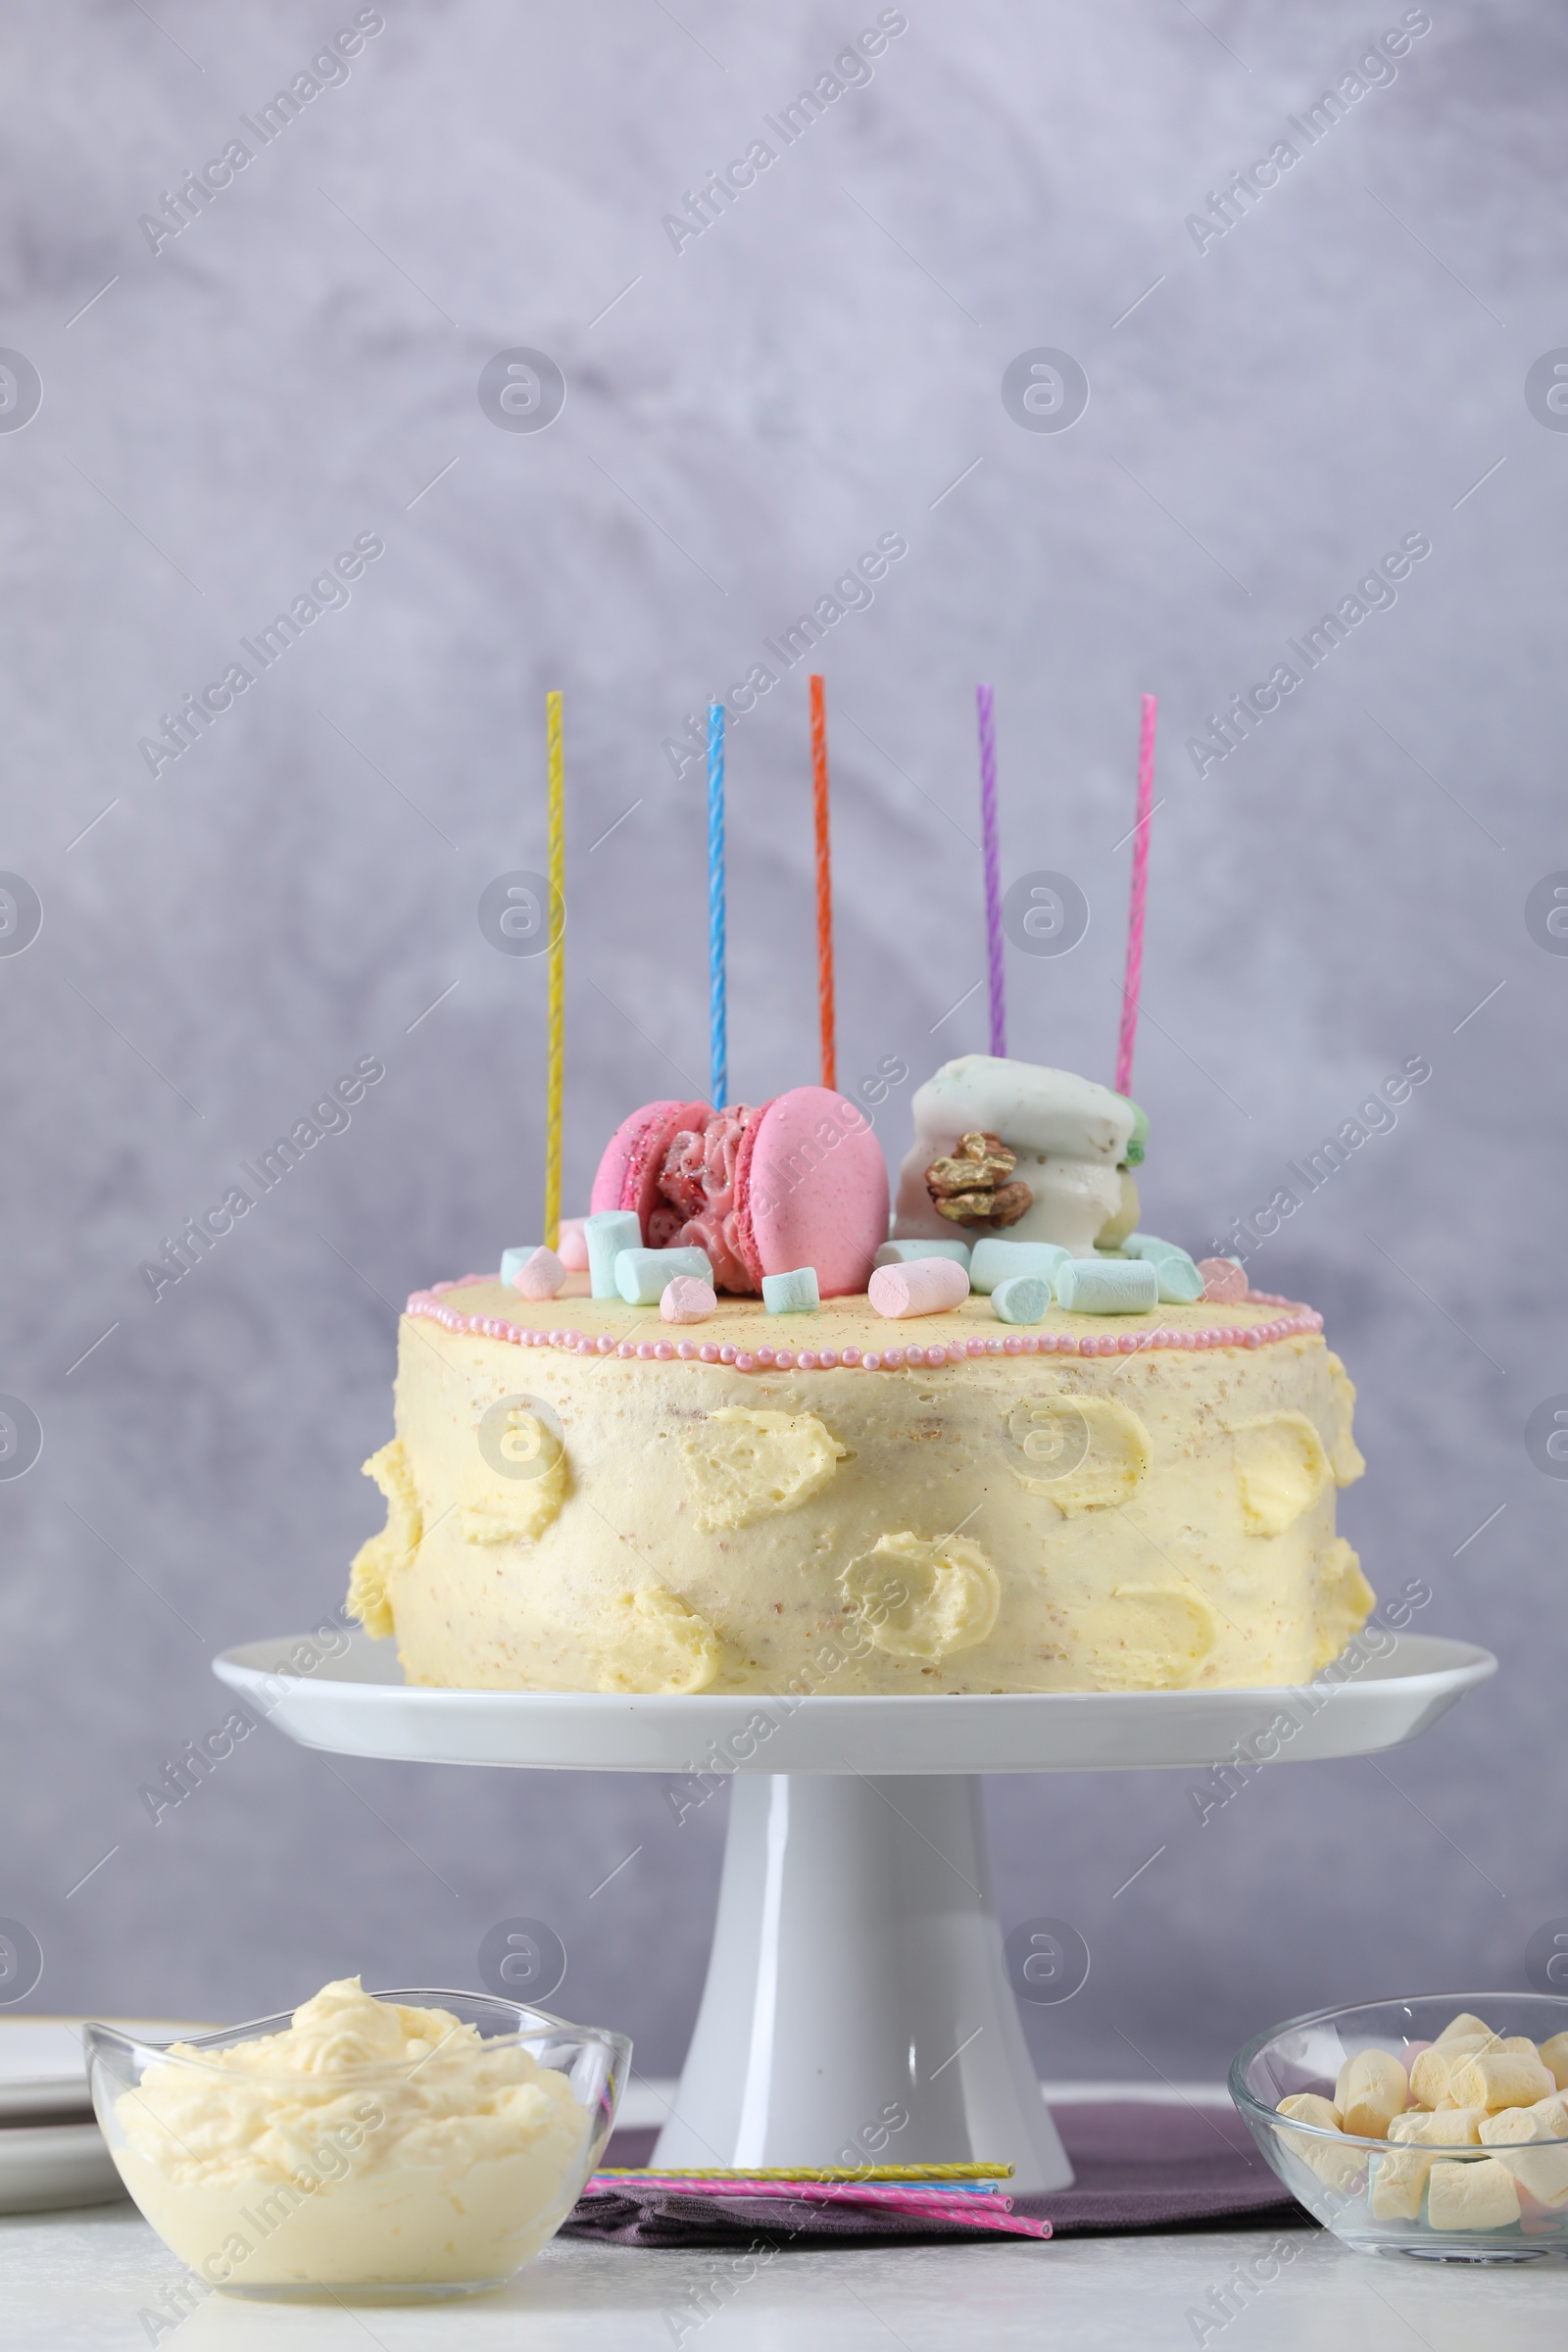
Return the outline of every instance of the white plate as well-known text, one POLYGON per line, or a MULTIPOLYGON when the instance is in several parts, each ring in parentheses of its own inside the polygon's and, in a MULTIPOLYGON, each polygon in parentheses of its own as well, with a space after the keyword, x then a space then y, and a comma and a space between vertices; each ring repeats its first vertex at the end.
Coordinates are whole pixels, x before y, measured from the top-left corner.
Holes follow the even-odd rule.
POLYGON ((454 1690, 405 1685, 393 1642, 357 1635, 330 1674, 289 1664, 302 1637, 254 1642, 220 1655, 213 1671, 299 1743, 336 1752, 434 1762, 683 1774, 699 1770, 885 1775, 1053 1771, 1214 1764, 1241 1748, 1257 1760, 1318 1760, 1393 1747, 1416 1737, 1497 1666, 1491 1653, 1466 1642, 1408 1633, 1351 1672, 1344 1659, 1323 1680, 1298 1688, 1047 1694, 812 1697, 799 1702, 763 1694, 679 1696, 454 1690))
MULTIPOLYGON (((0 2018, 0 2213, 33 2212, 120 2199, 125 2193, 91 2109, 82 2045, 83 2019, 24 2015, 0 2018)), ((180 2021, 107 2020, 130 2034, 161 2040, 208 2029, 180 2021)))
POLYGON ((96 2122, 32 2126, 13 2126, 0 2131, 0 2214, 17 2214, 102 2203, 125 2198, 126 2192, 96 2122))

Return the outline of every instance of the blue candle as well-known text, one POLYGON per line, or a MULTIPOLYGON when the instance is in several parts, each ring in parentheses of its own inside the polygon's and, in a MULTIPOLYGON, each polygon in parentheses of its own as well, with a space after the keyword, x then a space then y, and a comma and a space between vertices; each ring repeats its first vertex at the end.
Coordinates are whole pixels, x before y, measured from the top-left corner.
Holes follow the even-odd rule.
POLYGON ((710 1091, 713 1109, 724 1108, 727 1095, 724 797, 724 708, 716 702, 709 708, 708 770, 710 1037, 710 1091))

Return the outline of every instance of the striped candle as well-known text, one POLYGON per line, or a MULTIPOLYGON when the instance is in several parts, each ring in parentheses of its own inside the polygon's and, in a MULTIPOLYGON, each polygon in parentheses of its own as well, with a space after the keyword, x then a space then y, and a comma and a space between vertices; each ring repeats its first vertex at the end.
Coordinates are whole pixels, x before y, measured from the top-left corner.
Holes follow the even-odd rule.
POLYGON ((589 2195, 635 2185, 679 2194, 710 2197, 715 2200, 845 2205, 870 2213, 881 2210, 960 2226, 979 2232, 1013 2233, 1048 2239, 1053 2233, 1052 2223, 1014 2214, 1010 2197, 903 2183, 804 2182, 762 2179, 716 2180, 709 2176, 646 2175, 593 2176, 585 2186, 589 2195))
POLYGON ((553 1250, 559 1239, 563 1126, 564 979, 564 858, 563 696, 555 689, 547 694, 547 755, 549 829, 549 894, 548 1042, 544 1244, 553 1250))
POLYGON ((819 674, 811 674, 809 681, 815 844, 816 907, 821 1086, 836 1091, 836 1056, 828 770, 825 712, 825 679, 819 674))
POLYGON ((723 1108, 727 1096, 725 848, 724 827, 724 707, 714 702, 709 709, 708 764, 710 953, 710 1097, 714 1111, 723 1108))
POLYGON ((999 860, 996 750, 992 686, 983 683, 976 688, 980 758, 981 808, 990 1012, 991 1054, 997 1057, 1006 1057, 1004 984, 999 860))
POLYGON ((1146 693, 1142 698, 1136 824, 1133 839, 1133 861, 1126 956, 1114 1091, 1124 1097, 1130 1095, 1133 1055, 1139 1009, 1147 894, 1148 856, 1152 798, 1156 698, 1146 693))

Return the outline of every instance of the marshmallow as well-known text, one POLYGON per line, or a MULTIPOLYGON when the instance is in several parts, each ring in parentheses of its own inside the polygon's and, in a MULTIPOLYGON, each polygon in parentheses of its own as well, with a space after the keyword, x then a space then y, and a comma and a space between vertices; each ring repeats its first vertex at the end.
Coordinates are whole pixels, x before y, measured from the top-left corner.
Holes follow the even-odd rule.
POLYGON ((1340 2132, 1342 2128, 1340 2113, 1335 2103, 1319 2094, 1304 2092, 1289 2095, 1279 2102, 1277 2112, 1294 2120, 1327 2131, 1340 2132))
POLYGON ((1124 1254, 1134 1258, 1153 1260, 1168 1254, 1186 1255, 1179 1246, 1141 1231, 1128 1233, 1119 1246, 1124 1254))
POLYGON ((567 1272, 583 1272, 589 1270, 588 1250, 583 1229, 586 1220, 580 1216, 560 1220, 557 1250, 567 1272))
POLYGON ((1505 2228, 1519 2221, 1520 2209, 1517 2185, 1509 2168, 1493 2157, 1478 2160, 1435 2162, 1429 2175, 1427 2208, 1428 2227, 1434 2230, 1475 2230, 1505 2228))
POLYGON ((771 1314, 814 1312, 820 1304, 817 1275, 813 1265, 762 1276, 761 1288, 764 1308, 771 1314))
POLYGON ((1017 1242, 998 1237, 984 1237, 974 1245, 969 1266, 971 1287, 976 1293, 991 1294, 1002 1281, 1018 1276, 1038 1276, 1053 1284, 1058 1268, 1070 1259, 1070 1251, 1050 1242, 1017 1242))
POLYGON ((1051 1287, 1048 1280, 1037 1274, 1017 1274, 998 1283, 990 1296, 993 1312, 1004 1322, 1014 1325, 1038 1323, 1043 1318, 1051 1302, 1051 1287))
POLYGON ((1552 2074, 1558 2089, 1568 2088, 1568 2032, 1551 2037, 1539 2045, 1539 2055, 1542 2062, 1552 2074))
POLYGON ((1204 1280, 1196 1263, 1183 1253, 1174 1253, 1156 1262, 1160 1303, 1192 1303, 1203 1297, 1204 1280))
POLYGON ((874 1255, 873 1268, 902 1263, 928 1256, 947 1256, 971 1271, 971 1286, 977 1289, 985 1287, 973 1281, 970 1245, 959 1240, 929 1239, 925 1240, 891 1240, 880 1245, 874 1255))
POLYGON ((1341 2069, 1333 2100, 1342 2117, 1342 2129, 1349 2135, 1382 2139, 1388 2137, 1391 2119, 1404 2111, 1408 2100, 1408 2082, 1402 2063, 1389 2052, 1374 2048, 1354 2054, 1341 2069))
POLYGON ((1369 2214, 1374 2221, 1416 2221, 1420 2217, 1422 2194, 1435 2158, 1415 2150, 1402 2148, 1373 2160, 1368 2195, 1369 2214))
POLYGON ((1232 1258, 1205 1257, 1198 1262, 1198 1268, 1204 1278, 1203 1298, 1216 1303, 1229 1303, 1242 1300, 1247 1297, 1249 1282, 1245 1269, 1232 1258))
POLYGON ((1147 1312, 1158 1301, 1158 1277, 1153 1265, 1134 1260, 1071 1258, 1062 1264, 1054 1278, 1057 1301, 1070 1312, 1108 1314, 1147 1312))
MULTIPOLYGON (((1482 2119, 1480 2126, 1481 2143, 1499 2150, 1522 2148, 1533 2142, 1568 2142, 1568 2108, 1560 2097, 1552 2096, 1527 2107, 1503 2110, 1482 2119)), ((1559 2207, 1568 2204, 1568 2146, 1560 2145, 1528 2154, 1499 2153, 1498 2158, 1532 2196, 1544 2206, 1559 2207)))
POLYGON ((1390 2119, 1387 2135, 1391 2142, 1450 2147, 1480 2144, 1480 2130, 1486 2111, 1480 2108, 1446 2108, 1433 2112, 1410 2110, 1390 2119))
POLYGON ((1446 2098, 1458 2107, 1480 2107, 1494 2113, 1508 2108, 1526 2106, 1551 2095, 1556 2086, 1551 2073, 1533 2052, 1494 2050, 1475 2053, 1451 2072, 1446 2098))
POLYGON ((661 1318, 671 1324, 687 1324, 701 1322, 710 1316, 716 1309, 716 1295, 710 1283, 696 1276, 678 1274, 665 1285, 660 1299, 661 1318))
POLYGON ((1178 1247, 1147 1234, 1135 1233, 1127 1236, 1120 1246, 1125 1255, 1154 1265, 1159 1283, 1160 1303, 1192 1303, 1204 1296, 1204 1277, 1189 1254, 1178 1247))
POLYGON ((1475 2037, 1484 2042, 1494 2042, 1499 2037, 1474 2013, 1460 2012, 1436 2038, 1436 2046, 1444 2046, 1459 2038, 1475 2037))
POLYGON ((500 1277, 502 1284, 516 1288, 524 1298, 535 1301, 557 1297, 565 1279, 566 1268, 557 1252, 545 1247, 530 1249, 524 1247, 505 1250, 502 1255, 500 1277))
POLYGON ((646 1305, 659 1302, 668 1283, 682 1275, 711 1285, 712 1269, 707 1253, 698 1247, 685 1247, 655 1250, 633 1247, 619 1249, 613 1260, 614 1283, 619 1296, 628 1304, 646 1305))
POLYGON ((868 1288, 869 1302, 878 1313, 890 1319, 901 1319, 949 1310, 963 1302, 969 1294, 969 1279, 965 1269, 946 1257, 921 1257, 897 1266, 883 1266, 872 1273, 868 1288))
POLYGON ((1410 2072, 1410 2084, 1413 2095, 1425 2108, 1437 2108, 1446 2097, 1450 2076, 1457 2066, 1480 2050, 1494 2046, 1493 2037, 1463 2035, 1448 2044, 1436 2043, 1416 2056, 1410 2072))
POLYGON ((630 1211, 613 1210, 594 1213, 581 1221, 587 1249, 592 1297, 597 1299, 619 1297, 614 1271, 615 1261, 618 1252, 641 1249, 643 1240, 640 1222, 636 1214, 630 1211))
MULTIPOLYGON (((1363 2151, 1311 2137, 1305 2132, 1281 2132, 1281 2138, 1295 2157, 1308 2167, 1329 2189, 1342 2192, 1350 2190, 1358 2180, 1365 2161, 1363 2151)), ((1279 2101, 1278 2114, 1326 2132, 1337 2132, 1342 2129, 1338 2110, 1332 2102, 1315 2093, 1296 2093, 1279 2101)))

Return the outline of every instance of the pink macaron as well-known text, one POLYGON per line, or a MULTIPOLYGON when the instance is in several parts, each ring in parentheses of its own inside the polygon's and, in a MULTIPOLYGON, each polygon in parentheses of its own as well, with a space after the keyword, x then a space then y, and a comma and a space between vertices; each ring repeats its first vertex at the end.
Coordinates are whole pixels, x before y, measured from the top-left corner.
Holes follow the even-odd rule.
POLYGON ((702 1103, 655 1102, 624 1120, 605 1152, 592 1195, 593 1209, 626 1208, 638 1215, 648 1247, 695 1245, 708 1250, 717 1287, 736 1293, 757 1293, 764 1275, 812 1265, 822 1298, 864 1292, 876 1250, 888 1235, 888 1182, 884 1157, 864 1114, 850 1101, 821 1087, 802 1087, 756 1109, 734 1104, 714 1113, 702 1103))
POLYGON ((660 1181, 667 1152, 676 1135, 684 1131, 702 1133, 710 1115, 707 1102, 661 1101, 642 1106, 621 1123, 605 1151, 592 1188, 590 1213, 625 1209, 637 1214, 647 1246, 667 1246, 669 1236, 650 1237, 650 1221, 662 1204, 660 1181))
POLYGON ((821 1298, 858 1294, 866 1290, 876 1250, 887 1237, 889 1193, 885 1159, 868 1121, 856 1104, 823 1087, 793 1088, 769 1103, 742 1140, 736 1177, 736 1211, 741 1250, 760 1288, 761 1275, 814 1266, 821 1298))

